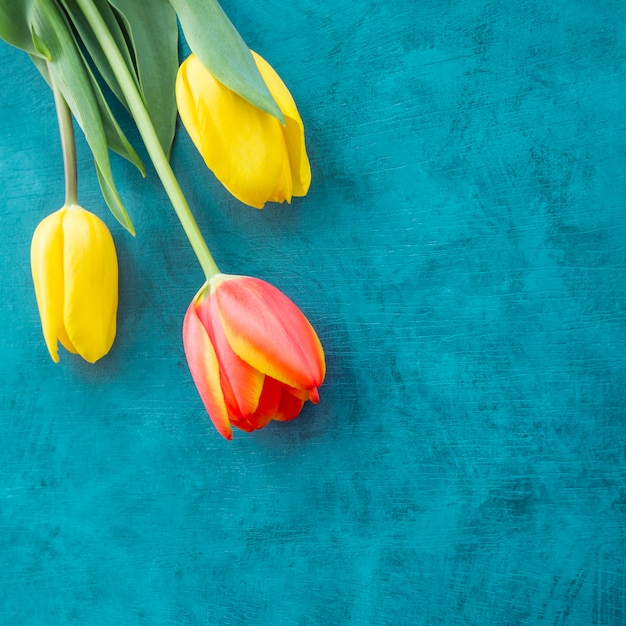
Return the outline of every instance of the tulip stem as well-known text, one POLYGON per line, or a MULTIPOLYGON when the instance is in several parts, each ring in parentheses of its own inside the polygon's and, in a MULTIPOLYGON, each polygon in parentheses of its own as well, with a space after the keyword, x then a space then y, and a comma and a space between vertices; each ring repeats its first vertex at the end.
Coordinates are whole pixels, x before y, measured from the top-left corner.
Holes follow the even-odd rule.
POLYGON ((207 280, 220 272, 201 233, 160 142, 152 120, 133 74, 127 66, 103 18, 92 0, 76 0, 108 60, 117 79, 153 164, 189 241, 201 265, 207 280))
POLYGON ((70 206, 78 203, 77 180, 77 165, 75 139, 71 110, 57 85, 54 80, 52 72, 49 72, 50 81, 53 92, 60 134, 64 168, 65 186, 65 205, 70 206))

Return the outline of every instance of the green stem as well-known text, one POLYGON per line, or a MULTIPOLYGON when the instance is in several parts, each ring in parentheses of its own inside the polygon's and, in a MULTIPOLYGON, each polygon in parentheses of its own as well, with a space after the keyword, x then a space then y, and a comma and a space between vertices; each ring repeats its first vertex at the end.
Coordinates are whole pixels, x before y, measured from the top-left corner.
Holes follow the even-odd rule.
POLYGON ((53 73, 49 70, 50 81, 53 92, 60 134, 64 166, 65 186, 65 206, 74 205, 78 203, 77 183, 77 169, 76 152, 74 131, 71 111, 67 103, 55 82, 53 77, 53 73))
POLYGON ((209 250, 181 189, 177 179, 163 150, 153 123, 136 82, 93 0, 76 0, 106 56, 117 79, 153 164, 185 232, 208 280, 220 271, 209 250))

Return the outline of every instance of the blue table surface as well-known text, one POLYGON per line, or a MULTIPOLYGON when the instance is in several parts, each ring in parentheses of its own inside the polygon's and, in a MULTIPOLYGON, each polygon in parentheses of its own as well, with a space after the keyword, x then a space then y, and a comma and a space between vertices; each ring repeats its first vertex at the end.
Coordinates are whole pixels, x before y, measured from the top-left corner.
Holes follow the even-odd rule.
MULTIPOLYGON (((37 222, 63 203, 63 171, 52 95, 24 53, 0 44, 0 187, 2 191, 0 279, 0 624, 414 625, 626 624, 626 167, 626 6, 622 0, 418 1, 227 0, 222 5, 247 42, 271 61, 291 89, 305 122, 314 183, 306 198, 256 211, 230 198, 203 164, 184 131, 179 133, 171 161, 222 270, 264 277, 287 293, 311 319, 326 348, 328 371, 319 406, 307 406, 299 419, 224 441, 209 422, 186 366, 181 339, 181 319, 203 276, 153 170, 146 180, 119 158, 112 165, 138 232, 134 240, 116 223, 103 204, 84 137, 78 139, 81 203, 104 218, 114 235, 120 262, 119 332, 112 352, 94 367, 62 351, 60 365, 50 362, 42 338, 30 274, 28 245, 37 222)), ((139 137, 127 119, 125 127, 136 146, 139 137)))

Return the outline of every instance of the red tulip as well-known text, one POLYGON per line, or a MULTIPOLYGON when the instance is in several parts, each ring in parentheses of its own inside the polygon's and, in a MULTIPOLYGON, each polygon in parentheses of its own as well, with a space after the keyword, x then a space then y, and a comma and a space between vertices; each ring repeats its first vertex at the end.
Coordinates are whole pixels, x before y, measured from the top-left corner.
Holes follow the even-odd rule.
POLYGON ((206 283, 191 302, 184 320, 183 331, 184 348, 191 373, 208 413, 218 431, 227 439, 232 439, 232 425, 249 432, 264 427, 272 420, 285 421, 298 416, 306 400, 319 401, 318 387, 322 384, 325 373, 324 353, 320 342, 313 328, 299 308, 279 290, 266 282, 252 277, 217 274, 206 283))

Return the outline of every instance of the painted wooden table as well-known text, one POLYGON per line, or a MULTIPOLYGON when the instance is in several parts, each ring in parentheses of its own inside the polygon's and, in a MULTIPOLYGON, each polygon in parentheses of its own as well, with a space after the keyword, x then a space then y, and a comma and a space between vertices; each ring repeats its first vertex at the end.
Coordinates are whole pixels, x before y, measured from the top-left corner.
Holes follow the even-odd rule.
POLYGON ((63 352, 59 366, 49 360, 41 334, 29 269, 29 242, 37 222, 63 202, 62 163, 52 96, 24 54, 0 45, 0 187, 2 191, 0 279, 0 623, 9 625, 110 624, 305 625, 626 624, 626 5, 620 0, 420 1, 227 0, 223 6, 250 46, 270 60, 293 91, 306 125, 314 182, 307 198, 256 212, 229 197, 204 167, 184 131, 178 135, 172 163, 223 270, 255 275, 274 283, 300 305, 318 330, 327 352, 328 372, 318 407, 308 406, 299 419, 225 442, 207 419, 185 363, 181 339, 182 318, 203 277, 154 172, 144 180, 118 159, 114 171, 138 231, 134 240, 112 219, 100 196, 86 143, 78 140, 81 203, 108 221, 120 256, 119 333, 111 354, 93 367, 63 352))

